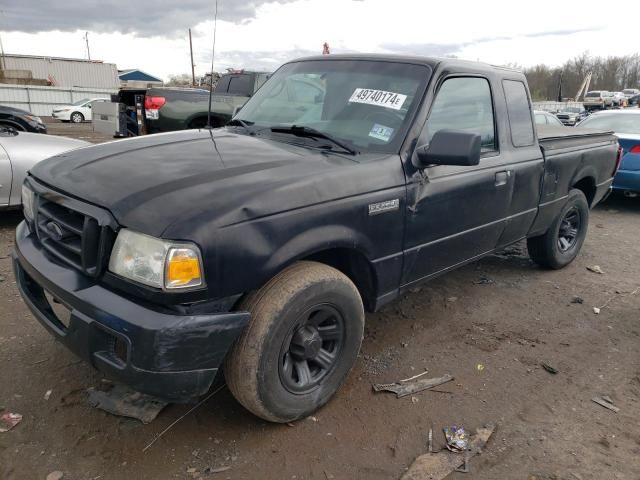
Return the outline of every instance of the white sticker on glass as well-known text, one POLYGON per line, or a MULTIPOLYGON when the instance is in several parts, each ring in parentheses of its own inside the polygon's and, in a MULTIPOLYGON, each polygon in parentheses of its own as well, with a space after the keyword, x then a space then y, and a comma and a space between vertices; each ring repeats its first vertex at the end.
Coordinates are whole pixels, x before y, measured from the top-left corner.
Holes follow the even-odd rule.
POLYGON ((396 110, 400 110, 406 100, 407 96, 402 94, 380 90, 361 88, 356 88, 349 100, 350 103, 359 103, 379 106, 396 110))

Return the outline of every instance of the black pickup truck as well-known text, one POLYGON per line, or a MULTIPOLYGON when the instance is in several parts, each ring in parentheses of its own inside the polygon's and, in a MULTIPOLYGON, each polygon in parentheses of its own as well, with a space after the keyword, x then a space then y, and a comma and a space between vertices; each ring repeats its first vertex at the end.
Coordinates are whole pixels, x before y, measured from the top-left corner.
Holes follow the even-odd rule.
POLYGON ((331 399, 356 360, 363 336, 365 310, 375 311, 416 285, 526 238, 531 256, 540 266, 557 270, 577 257, 587 233, 590 209, 608 193, 621 155, 616 138, 610 133, 566 128, 536 132, 525 77, 517 71, 458 60, 387 56, 330 56, 291 61, 280 68, 225 128, 193 130, 108 143, 59 155, 34 166, 23 187, 25 221, 17 227, 14 267, 20 293, 37 319, 61 342, 104 373, 139 390, 173 401, 190 401, 206 393, 222 367, 230 390, 246 408, 268 421, 287 422, 310 414, 331 399), (294 82, 300 91, 293 102, 285 90, 294 82))

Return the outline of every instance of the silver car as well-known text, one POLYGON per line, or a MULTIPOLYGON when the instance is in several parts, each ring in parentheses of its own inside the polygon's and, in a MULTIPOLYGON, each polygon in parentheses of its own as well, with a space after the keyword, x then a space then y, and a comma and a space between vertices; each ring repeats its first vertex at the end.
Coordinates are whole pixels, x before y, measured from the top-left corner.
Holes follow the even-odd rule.
POLYGON ((40 161, 63 152, 90 145, 88 142, 68 138, 24 132, 19 132, 14 128, 0 126, 0 210, 21 206, 21 187, 28 170, 40 161))

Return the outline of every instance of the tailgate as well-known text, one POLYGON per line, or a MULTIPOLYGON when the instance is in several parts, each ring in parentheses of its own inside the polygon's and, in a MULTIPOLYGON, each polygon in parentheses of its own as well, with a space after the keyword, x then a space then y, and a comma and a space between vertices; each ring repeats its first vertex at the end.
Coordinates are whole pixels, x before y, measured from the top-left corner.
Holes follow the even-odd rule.
POLYGON ((94 102, 92 109, 92 118, 93 130, 100 133, 111 136, 115 136, 119 134, 120 130, 120 104, 111 102, 94 102))

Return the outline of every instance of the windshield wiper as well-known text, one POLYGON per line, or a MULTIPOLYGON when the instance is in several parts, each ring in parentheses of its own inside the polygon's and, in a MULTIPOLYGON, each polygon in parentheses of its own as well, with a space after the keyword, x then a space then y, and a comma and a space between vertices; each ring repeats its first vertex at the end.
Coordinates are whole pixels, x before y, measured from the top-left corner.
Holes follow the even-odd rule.
POLYGON ((295 136, 311 138, 319 138, 327 140, 349 153, 349 154, 354 155, 358 154, 358 152, 341 141, 326 133, 312 127, 293 125, 289 127, 279 127, 281 126, 271 127, 271 131, 275 133, 293 134, 295 136))

